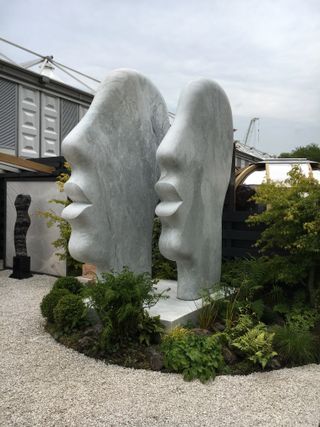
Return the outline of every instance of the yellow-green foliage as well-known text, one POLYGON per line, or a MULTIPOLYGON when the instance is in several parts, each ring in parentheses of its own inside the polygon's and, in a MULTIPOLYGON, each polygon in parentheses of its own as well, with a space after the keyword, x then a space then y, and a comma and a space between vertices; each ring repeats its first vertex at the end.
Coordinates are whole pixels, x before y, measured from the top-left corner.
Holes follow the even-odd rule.
POLYGON ((304 176, 298 166, 292 169, 284 183, 281 183, 269 181, 258 187, 256 195, 252 198, 258 203, 269 207, 264 212, 254 215, 249 218, 249 222, 254 224, 261 223, 266 224, 267 228, 262 234, 261 239, 257 242, 262 250, 277 248, 284 249, 294 254, 306 255, 306 252, 311 256, 320 254, 320 183, 313 178, 304 176))
POLYGON ((266 326, 260 323, 253 328, 249 330, 243 335, 233 341, 232 344, 233 347, 237 348, 246 355, 247 359, 255 364, 259 364, 262 366, 263 370, 272 359, 273 357, 277 355, 277 352, 273 351, 272 345, 274 334, 267 331, 266 326))
POLYGON ((279 183, 270 181, 259 186, 256 195, 252 197, 258 203, 268 207, 264 212, 251 216, 247 222, 254 224, 265 224, 266 228, 257 243, 261 251, 274 258, 283 274, 284 281, 290 283, 305 283, 309 291, 310 302, 315 306, 315 288, 317 275, 316 270, 320 262, 320 182, 310 177, 305 177, 298 166, 292 169, 287 180, 283 183, 279 183))
MULTIPOLYGON (((71 227, 69 223, 64 219, 60 216, 56 214, 52 209, 48 211, 42 211, 38 212, 39 215, 47 219, 47 225, 50 229, 50 227, 57 226, 59 230, 60 237, 54 241, 52 243, 55 248, 59 250, 56 254, 60 260, 66 260, 69 268, 76 270, 80 268, 81 264, 77 261, 73 259, 69 253, 68 246, 69 241, 71 233, 71 227)), ((57 177, 56 181, 59 191, 62 192, 64 191, 64 185, 70 177, 71 172, 71 168, 69 164, 65 162, 64 166, 67 172, 61 174, 57 177)), ((72 203, 67 199, 53 199, 48 202, 58 204, 59 204, 65 207, 72 203)))
POLYGON ((176 327, 170 331, 168 333, 164 338, 164 340, 177 339, 183 338, 186 336, 191 334, 192 332, 188 329, 181 326, 178 326, 176 327))
POLYGON ((215 377, 217 372, 221 371, 224 365, 224 362, 221 351, 220 337, 214 335, 208 336, 200 336, 187 329, 180 327, 176 328, 164 337, 161 348, 164 356, 164 366, 169 370, 175 372, 182 373, 185 380, 189 381, 196 378, 200 379, 201 382, 205 382, 215 377))
POLYGON ((240 315, 237 324, 226 332, 229 342, 230 347, 233 347, 237 349, 251 362, 255 365, 261 365, 262 368, 265 368, 277 354, 273 349, 272 345, 274 334, 268 331, 266 325, 261 322, 255 323, 251 316, 247 315, 240 315))

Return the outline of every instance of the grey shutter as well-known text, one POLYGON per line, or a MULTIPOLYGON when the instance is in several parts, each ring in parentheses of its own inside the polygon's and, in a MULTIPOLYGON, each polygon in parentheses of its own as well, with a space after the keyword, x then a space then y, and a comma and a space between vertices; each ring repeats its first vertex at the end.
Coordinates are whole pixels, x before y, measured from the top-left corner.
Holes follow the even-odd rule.
POLYGON ((17 104, 18 85, 14 83, 1 78, 0 81, 0 148, 10 149, 15 150, 16 145, 17 133, 17 104))
POLYGON ((37 90, 30 87, 19 85, 19 133, 18 138, 19 142, 18 147, 18 155, 22 157, 31 158, 36 158, 40 156, 40 92, 37 90))
POLYGON ((76 125, 79 121, 79 107, 76 103, 62 99, 61 102, 61 142, 76 125))
POLYGON ((46 157, 59 156, 60 152, 59 141, 60 136, 59 133, 60 118, 59 113, 59 98, 42 92, 41 97, 41 157, 46 157))

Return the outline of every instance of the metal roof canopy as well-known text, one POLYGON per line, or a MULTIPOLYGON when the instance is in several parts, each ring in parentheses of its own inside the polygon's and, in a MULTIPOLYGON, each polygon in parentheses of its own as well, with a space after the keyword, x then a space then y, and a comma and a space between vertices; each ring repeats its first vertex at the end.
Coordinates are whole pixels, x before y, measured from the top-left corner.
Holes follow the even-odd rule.
POLYGON ((1 37, 0 36, 0 41, 15 48, 19 49, 28 53, 36 57, 36 59, 30 60, 19 64, 0 51, 0 57, 1 57, 10 63, 25 69, 29 69, 36 65, 40 66, 39 74, 45 77, 58 81, 62 82, 60 78, 53 73, 53 70, 56 68, 69 77, 78 83, 85 87, 86 91, 92 94, 94 94, 97 88, 93 88, 86 83, 87 80, 95 84, 100 83, 100 80, 60 63, 60 62, 55 61, 52 55, 45 56, 24 47, 16 43, 14 43, 1 37), (83 80, 84 77, 86 81, 83 80))
POLYGON ((272 158, 258 162, 240 170, 236 176, 235 187, 237 187, 242 184, 254 186, 259 185, 267 179, 278 182, 282 182, 287 178, 287 174, 294 165, 301 166, 302 173, 306 176, 312 176, 320 182, 320 163, 303 158, 280 158, 276 159, 272 158))

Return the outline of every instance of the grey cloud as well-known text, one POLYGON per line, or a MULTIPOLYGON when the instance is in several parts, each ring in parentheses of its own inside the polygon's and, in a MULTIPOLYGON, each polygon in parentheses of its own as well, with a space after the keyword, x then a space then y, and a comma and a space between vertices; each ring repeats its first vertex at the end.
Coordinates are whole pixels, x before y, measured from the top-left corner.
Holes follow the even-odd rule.
POLYGON ((188 81, 199 76, 215 79, 224 87, 230 99, 236 123, 240 121, 248 124, 251 117, 259 116, 264 123, 261 132, 260 149, 278 152, 311 142, 319 142, 319 137, 320 89, 318 84, 320 68, 320 3, 316 0, 261 0, 230 0, 174 1, 164 0, 160 2, 123 0, 62 1, 35 0, 23 1, 12 1, 2 5, 1 29, 4 37, 44 54, 53 54, 59 61, 100 78, 112 69, 122 67, 135 68, 148 76, 161 89, 170 109, 174 110, 181 90, 188 81), (297 122, 301 123, 301 132, 292 132, 297 122))

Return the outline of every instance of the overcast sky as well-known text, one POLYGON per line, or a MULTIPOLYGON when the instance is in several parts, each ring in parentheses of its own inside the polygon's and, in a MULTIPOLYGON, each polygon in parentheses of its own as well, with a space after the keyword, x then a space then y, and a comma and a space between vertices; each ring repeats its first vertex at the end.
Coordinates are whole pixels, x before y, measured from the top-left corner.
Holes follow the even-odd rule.
MULTIPOLYGON (((175 0, 142 1, 138 0, 1 0, 0 36, 44 55, 53 55, 56 60, 100 79, 112 69, 123 67, 136 69, 151 79, 162 93, 170 110, 175 111, 180 92, 188 81, 201 76, 216 80, 225 90, 229 98, 233 113, 237 139, 243 139, 251 118, 260 117, 260 139, 252 138, 248 144, 271 154, 293 149, 297 146, 312 143, 320 144, 320 0, 314 0, 175 0)), ((0 42, 0 52, 5 50, 0 42)))

